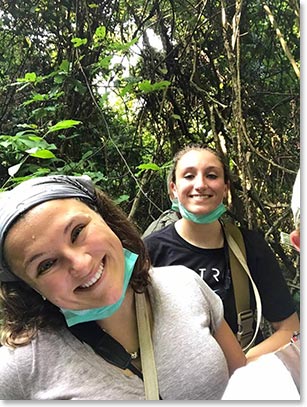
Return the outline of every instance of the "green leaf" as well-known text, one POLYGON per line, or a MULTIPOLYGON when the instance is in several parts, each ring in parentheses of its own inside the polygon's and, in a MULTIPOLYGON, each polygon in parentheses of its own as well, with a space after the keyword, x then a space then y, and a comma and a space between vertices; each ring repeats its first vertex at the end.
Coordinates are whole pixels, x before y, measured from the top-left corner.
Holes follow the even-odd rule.
POLYGON ((157 164, 153 163, 149 163, 145 164, 141 164, 136 168, 138 168, 142 170, 152 170, 157 171, 161 170, 161 166, 160 168, 157 164))
POLYGON ((16 127, 21 128, 27 128, 36 129, 39 127, 35 124, 21 123, 16 125, 18 126, 16 127))
POLYGON ((54 83, 57 84, 62 84, 65 79, 66 79, 66 75, 62 74, 64 73, 60 73, 54 77, 54 83))
POLYGON ((85 38, 82 38, 74 37, 76 38, 72 38, 71 42, 72 42, 75 48, 77 48, 88 43, 86 42, 89 41, 85 38))
POLYGON ((120 196, 116 199, 114 200, 116 204, 120 204, 120 203, 128 200, 129 199, 129 195, 122 195, 120 196))
POLYGON ((19 78, 17 79, 17 83, 21 83, 23 82, 28 83, 32 83, 39 82, 43 80, 43 77, 41 76, 37 76, 35 72, 30 72, 32 73, 26 73, 24 77, 25 78, 19 78))
POLYGON ((108 68, 113 57, 111 56, 107 56, 105 57, 100 59, 97 65, 101 68, 108 68))
POLYGON ((112 48, 115 50, 124 52, 128 50, 130 48, 135 44, 138 42, 139 38, 137 36, 130 41, 126 43, 116 42, 113 43, 112 48))
POLYGON ((146 92, 150 92, 154 89, 153 88, 149 80, 144 80, 143 82, 139 83, 139 86, 138 84, 140 90, 146 92))
POLYGON ((63 60, 59 67, 61 71, 68 72, 69 72, 69 67, 70 65, 68 60, 63 60))
POLYGON ((54 125, 50 127, 49 128, 47 134, 53 132, 65 129, 71 128, 81 123, 81 121, 73 120, 63 120, 65 121, 61 121, 54 125))
POLYGON ((0 141, 0 146, 4 147, 6 149, 12 144, 8 141, 0 141))
POLYGON ((29 136, 37 137, 37 135, 32 129, 28 129, 28 130, 21 131, 16 133, 15 136, 15 137, 19 137, 20 138, 24 136, 30 137, 29 136))
POLYGON ((24 78, 25 78, 26 81, 31 82, 35 82, 37 78, 37 77, 36 73, 32 72, 33 73, 26 73, 24 78))
POLYGON ((144 92, 147 93, 155 91, 164 89, 168 87, 171 83, 170 81, 162 81, 151 84, 149 80, 144 80, 143 82, 139 83, 139 89, 144 92))
POLYGON ((89 150, 90 151, 85 152, 85 154, 83 154, 82 159, 83 160, 85 160, 93 154, 93 151, 89 150))
POLYGON ((44 150, 39 150, 36 148, 34 148, 27 151, 28 152, 30 156, 38 158, 47 159, 56 158, 56 157, 51 151, 43 149, 44 150), (35 151, 36 150, 38 151, 35 151))
POLYGON ((120 94, 122 97, 126 95, 126 94, 131 92, 131 90, 132 92, 134 87, 133 83, 129 83, 121 90, 120 94))
POLYGON ((100 39, 100 40, 105 38, 106 34, 106 27, 104 26, 98 26, 96 30, 94 36, 98 38, 96 39, 100 39))
POLYGON ((170 116, 176 120, 182 120, 180 115, 174 114, 173 114, 170 116))
POLYGON ((35 135, 31 136, 33 135, 29 135, 29 140, 36 141, 34 142, 39 142, 43 140, 43 138, 35 135))
POLYGON ((164 89, 170 86, 171 84, 171 82, 169 81, 164 80, 164 81, 157 82, 152 85, 153 86, 153 90, 159 90, 164 89))

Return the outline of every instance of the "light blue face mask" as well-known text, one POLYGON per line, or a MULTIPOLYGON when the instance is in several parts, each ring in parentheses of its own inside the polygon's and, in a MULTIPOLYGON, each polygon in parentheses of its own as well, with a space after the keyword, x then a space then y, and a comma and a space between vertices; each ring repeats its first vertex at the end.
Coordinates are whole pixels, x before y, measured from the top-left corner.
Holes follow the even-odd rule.
POLYGON ((101 307, 84 310, 72 310, 61 308, 63 314, 69 327, 80 323, 97 320, 104 319, 111 316, 113 314, 119 309, 125 297, 126 292, 138 255, 124 248, 125 267, 124 278, 122 296, 116 303, 101 307))
POLYGON ((175 199, 172 204, 172 209, 176 210, 173 207, 175 206, 180 213, 182 217, 195 223, 202 224, 208 224, 212 223, 217 220, 226 212, 226 208, 224 204, 220 203, 214 210, 207 214, 199 215, 192 213, 185 208, 178 200, 179 199, 175 199))
POLYGON ((178 199, 176 198, 175 197, 172 201, 171 209, 176 212, 180 212, 179 211, 178 199))

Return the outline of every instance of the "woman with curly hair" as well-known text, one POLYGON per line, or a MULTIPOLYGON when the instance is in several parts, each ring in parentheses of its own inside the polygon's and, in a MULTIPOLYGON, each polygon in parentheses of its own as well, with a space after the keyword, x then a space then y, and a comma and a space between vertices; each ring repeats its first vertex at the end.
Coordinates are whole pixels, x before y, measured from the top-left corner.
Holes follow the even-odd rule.
POLYGON ((230 376, 235 369, 245 364, 246 359, 229 327, 223 318, 223 308, 221 300, 193 271, 181 266, 151 269, 142 240, 136 229, 117 206, 87 178, 53 175, 27 180, 4 194, 0 201, 0 326, 1 341, 0 356, 0 398, 4 400, 47 400, 53 399, 98 400, 136 400, 151 399, 146 390, 145 362, 150 348, 144 346, 139 309, 145 311, 145 320, 149 322, 155 367, 151 373, 156 371, 159 399, 172 400, 220 399, 230 376), (142 297, 144 301, 143 309, 138 305, 142 297))

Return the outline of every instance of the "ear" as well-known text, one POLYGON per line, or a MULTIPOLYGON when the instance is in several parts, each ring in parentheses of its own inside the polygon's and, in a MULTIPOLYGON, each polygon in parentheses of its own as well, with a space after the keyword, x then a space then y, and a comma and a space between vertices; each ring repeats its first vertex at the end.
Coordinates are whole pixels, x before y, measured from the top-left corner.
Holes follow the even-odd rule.
POLYGON ((170 189, 170 195, 174 196, 172 197, 174 198, 178 198, 177 190, 176 185, 172 180, 169 185, 170 189))
POLYGON ((290 241, 292 245, 296 250, 300 252, 300 231, 297 229, 290 233, 290 241))
POLYGON ((225 184, 224 191, 224 198, 225 200, 228 196, 228 193, 230 189, 230 183, 229 181, 225 184))

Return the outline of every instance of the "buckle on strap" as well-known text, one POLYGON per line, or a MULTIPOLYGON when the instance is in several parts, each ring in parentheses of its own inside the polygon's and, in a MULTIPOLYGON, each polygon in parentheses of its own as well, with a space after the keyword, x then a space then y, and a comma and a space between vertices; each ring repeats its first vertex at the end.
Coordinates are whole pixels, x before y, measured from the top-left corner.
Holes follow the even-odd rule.
POLYGON ((238 327, 237 338, 242 348, 243 348, 248 345, 251 340, 253 336, 254 331, 253 326, 254 319, 254 315, 253 311, 249 309, 241 312, 238 315, 237 324, 238 322, 238 327))

